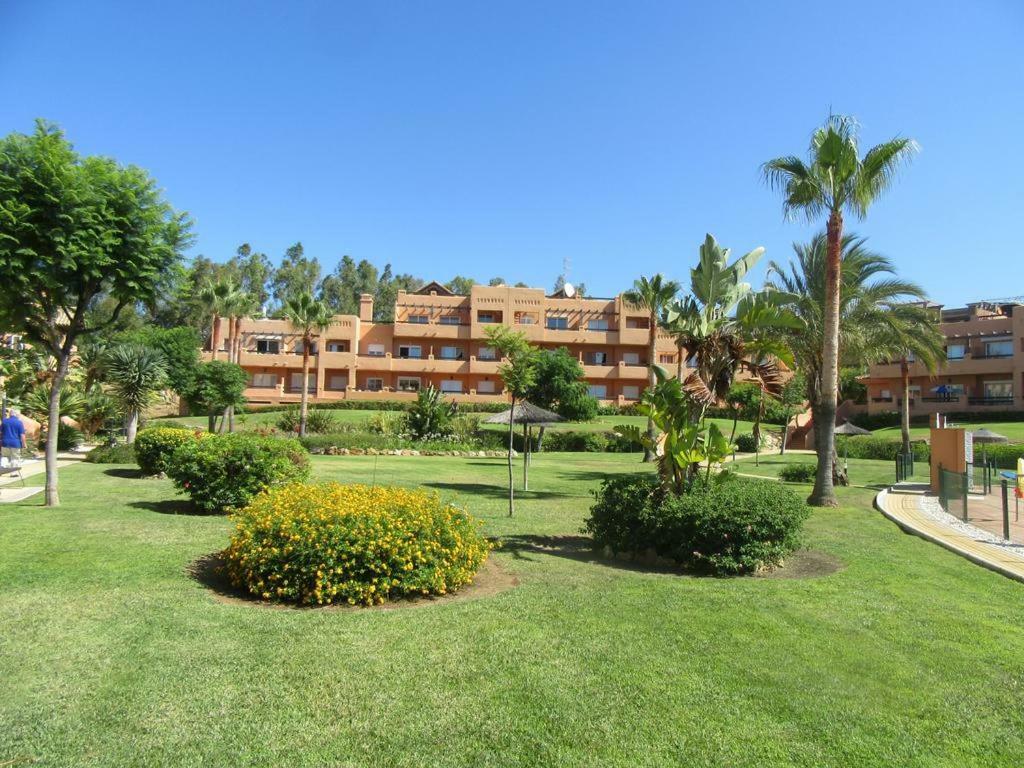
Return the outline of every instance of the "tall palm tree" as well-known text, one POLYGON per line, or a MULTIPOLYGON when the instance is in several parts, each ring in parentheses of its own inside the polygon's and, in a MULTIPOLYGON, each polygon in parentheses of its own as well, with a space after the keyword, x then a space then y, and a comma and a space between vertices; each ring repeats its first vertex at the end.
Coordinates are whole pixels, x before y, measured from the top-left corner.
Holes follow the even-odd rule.
MULTIPOLYGON (((623 293, 623 299, 634 306, 648 311, 649 319, 648 368, 648 387, 653 388, 656 383, 655 371, 656 359, 656 347, 659 319, 679 290, 679 285, 673 281, 667 280, 659 273, 650 278, 643 276, 634 282, 633 288, 623 293)), ((648 416, 647 425, 647 432, 650 443, 656 438, 653 417, 648 416)), ((645 447, 643 462, 652 462, 655 457, 653 450, 645 447)))
POLYGON ((837 504, 828 467, 834 444, 834 423, 837 404, 839 349, 841 243, 843 237, 844 211, 863 219, 871 205, 891 183, 899 166, 908 161, 918 147, 912 139, 897 137, 873 147, 861 158, 858 143, 858 126, 854 118, 833 114, 811 137, 807 163, 795 156, 784 156, 769 160, 762 167, 769 186, 783 190, 785 212, 789 215, 801 211, 810 222, 826 214, 827 259, 825 265, 821 397, 818 405, 823 417, 821 439, 817 446, 819 460, 815 486, 808 503, 817 506, 833 506, 837 504))
MULTIPOLYGON (((257 297, 239 287, 233 287, 224 295, 222 301, 223 311, 228 320, 228 340, 227 349, 229 362, 239 363, 241 348, 241 325, 244 318, 253 313, 260 307, 257 297)), ((228 432, 233 431, 234 405, 225 408, 225 414, 228 432)))
MULTIPOLYGON (((828 333, 825 306, 827 283, 825 265, 829 258, 827 235, 819 232, 808 244, 794 244, 795 259, 785 266, 773 261, 769 265, 766 287, 778 292, 780 299, 799 320, 799 324, 789 335, 788 341, 797 365, 805 374, 818 454, 818 478, 823 472, 828 474, 826 487, 830 489, 841 478, 837 471, 834 446, 835 402, 830 408, 826 391, 824 341, 828 333), (825 452, 821 446, 827 439, 826 434, 832 437, 825 452)), ((864 364, 892 357, 895 349, 891 327, 907 315, 908 302, 924 301, 924 290, 915 283, 896 278, 894 265, 889 259, 868 249, 863 238, 848 233, 842 237, 840 244, 841 276, 837 353, 845 364, 864 364)))
POLYGON ((308 410, 308 382, 310 359, 314 337, 328 328, 333 321, 333 313, 328 305, 322 301, 315 299, 311 293, 303 292, 286 300, 284 307, 284 316, 301 335, 303 348, 302 382, 299 433, 300 437, 305 436, 308 410))
POLYGON ((150 403, 157 392, 165 385, 167 371, 165 358, 159 351, 134 344, 121 344, 108 349, 104 367, 104 377, 115 400, 126 417, 126 440, 129 445, 134 442, 141 413, 150 403))
POLYGON ((211 359, 216 360, 220 346, 221 320, 227 310, 235 289, 229 282, 222 280, 206 283, 199 291, 197 298, 205 316, 210 317, 212 322, 211 341, 211 359))

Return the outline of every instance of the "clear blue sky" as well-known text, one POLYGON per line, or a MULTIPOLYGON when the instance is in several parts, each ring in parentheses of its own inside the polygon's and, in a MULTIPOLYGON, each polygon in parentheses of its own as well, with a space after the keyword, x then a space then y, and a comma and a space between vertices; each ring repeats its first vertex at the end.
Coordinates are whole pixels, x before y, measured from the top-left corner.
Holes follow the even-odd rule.
POLYGON ((223 261, 245 240, 276 259, 297 239, 329 268, 345 253, 427 278, 499 276, 549 288, 568 256, 571 280, 584 281, 593 295, 614 295, 641 273, 661 272, 685 280, 706 230, 738 253, 763 244, 772 258, 788 259, 793 241, 807 237, 812 227, 782 219, 780 200, 759 179, 759 163, 773 156, 804 151, 809 133, 832 110, 858 116, 865 145, 902 133, 916 138, 924 150, 864 222, 853 224, 935 298, 948 304, 1024 292, 1020 229, 1024 216, 1024 4, 1019 0, 825 3, 713 2, 254 2, 98 3, 0 0, 0 133, 29 130, 36 115, 61 123, 82 153, 104 153, 151 170, 175 205, 196 218, 197 252, 223 261))

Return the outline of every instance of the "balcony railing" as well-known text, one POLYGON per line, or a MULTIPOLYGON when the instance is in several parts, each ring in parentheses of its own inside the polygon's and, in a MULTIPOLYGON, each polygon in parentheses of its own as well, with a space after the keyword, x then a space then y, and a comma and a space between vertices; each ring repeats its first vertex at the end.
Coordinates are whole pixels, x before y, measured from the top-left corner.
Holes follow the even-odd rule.
POLYGON ((892 403, 895 398, 891 397, 872 397, 870 401, 877 403, 892 403))
POLYGON ((1008 353, 996 353, 990 354, 984 353, 972 354, 971 358, 976 360, 987 359, 1010 359, 1014 357, 1013 351, 1008 353))
POLYGON ((992 406, 999 405, 1008 405, 1012 406, 1014 403, 1014 398, 1011 396, 1003 396, 999 397, 968 397, 968 405, 992 406))

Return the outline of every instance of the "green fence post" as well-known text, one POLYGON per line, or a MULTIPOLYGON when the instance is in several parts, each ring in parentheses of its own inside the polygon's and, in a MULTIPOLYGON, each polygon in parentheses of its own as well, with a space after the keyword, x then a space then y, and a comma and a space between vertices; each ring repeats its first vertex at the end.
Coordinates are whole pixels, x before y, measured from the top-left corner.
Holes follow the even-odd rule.
POLYGON ((945 473, 940 463, 938 470, 939 478, 939 495, 940 505, 944 511, 948 512, 948 504, 946 496, 946 490, 945 473))
POLYGON ((969 519, 968 512, 968 498, 969 478, 966 472, 962 476, 962 493, 961 491, 963 508, 963 519, 966 523, 969 519))
POLYGON ((1008 492, 1008 480, 1004 478, 1001 481, 1001 493, 1003 520, 1003 538, 1010 541, 1010 526, 1009 515, 1008 492))

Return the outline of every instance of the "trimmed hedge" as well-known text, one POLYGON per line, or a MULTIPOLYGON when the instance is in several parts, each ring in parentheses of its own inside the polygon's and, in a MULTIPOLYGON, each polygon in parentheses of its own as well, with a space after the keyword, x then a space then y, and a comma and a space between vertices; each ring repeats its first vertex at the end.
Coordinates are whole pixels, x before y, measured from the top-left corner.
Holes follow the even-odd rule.
POLYGON ((983 452, 988 460, 994 460, 998 468, 1016 470, 1017 466, 1017 460, 1024 457, 1024 442, 1014 444, 986 444, 983 449, 982 444, 974 444, 974 450, 975 458, 980 462, 983 452))
POLYGON ((778 483, 737 478, 697 484, 688 494, 664 496, 651 476, 630 475, 610 478, 603 482, 584 529, 591 534, 596 545, 618 553, 642 554, 650 550, 687 568, 719 575, 737 575, 777 566, 800 544, 802 527, 810 510, 793 490, 778 483))
POLYGON ((92 449, 85 457, 85 461, 92 463, 103 464, 130 464, 135 463, 135 452, 133 446, 123 443, 119 443, 112 445, 102 445, 92 449))
POLYGON ((262 494, 233 516, 237 527, 224 554, 229 578, 237 586, 265 600, 275 599, 306 604, 379 604, 396 597, 447 594, 470 582, 489 553, 490 545, 480 532, 481 523, 454 505, 442 503, 437 495, 414 489, 329 483, 321 485, 294 484, 262 494))
POLYGON ((174 451, 184 443, 200 439, 202 434, 195 430, 163 427, 149 427, 139 432, 135 441, 135 458, 144 474, 149 475, 155 475, 168 472, 168 464, 174 451))
POLYGON ((296 440, 262 436, 244 433, 232 433, 220 435, 210 435, 198 440, 189 440, 176 448, 167 463, 167 472, 178 489, 188 494, 197 508, 208 513, 222 513, 245 506, 259 493, 269 488, 307 479, 310 471, 308 452, 296 440))
POLYGON ((744 453, 755 453, 759 448, 763 448, 765 444, 763 436, 759 443, 755 441, 754 434, 745 434, 737 435, 735 439, 736 451, 744 453))
MULTIPOLYGON (((902 450, 902 440, 898 438, 889 438, 862 436, 851 437, 842 435, 836 435, 836 451, 839 456, 847 455, 851 458, 893 461, 902 450)), ((912 441, 911 446, 916 461, 928 461, 930 457, 930 449, 927 443, 920 441, 912 441)))
POLYGON ((806 463, 785 465, 778 473, 779 478, 784 481, 802 483, 813 483, 816 477, 817 465, 806 463))

